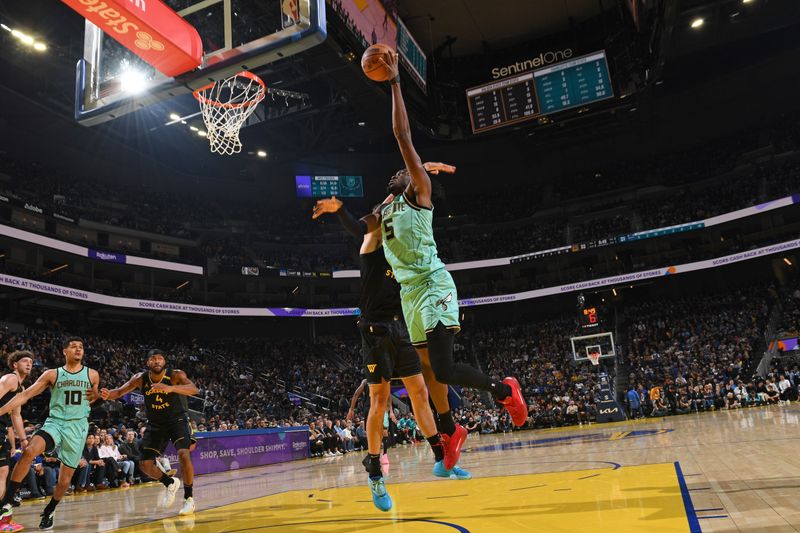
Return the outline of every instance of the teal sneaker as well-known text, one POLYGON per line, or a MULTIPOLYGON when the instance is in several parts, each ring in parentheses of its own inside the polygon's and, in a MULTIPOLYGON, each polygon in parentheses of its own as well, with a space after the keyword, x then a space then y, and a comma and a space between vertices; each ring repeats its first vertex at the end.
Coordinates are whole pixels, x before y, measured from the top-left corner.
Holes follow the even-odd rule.
POLYGON ((433 474, 438 477, 462 480, 467 480, 472 478, 471 473, 455 465, 450 471, 446 469, 442 460, 435 463, 433 470, 433 474))
POLYGON ((391 498, 387 493, 383 476, 375 479, 369 478, 369 484, 372 495, 373 502, 376 508, 384 512, 388 512, 392 507, 393 504, 391 498))

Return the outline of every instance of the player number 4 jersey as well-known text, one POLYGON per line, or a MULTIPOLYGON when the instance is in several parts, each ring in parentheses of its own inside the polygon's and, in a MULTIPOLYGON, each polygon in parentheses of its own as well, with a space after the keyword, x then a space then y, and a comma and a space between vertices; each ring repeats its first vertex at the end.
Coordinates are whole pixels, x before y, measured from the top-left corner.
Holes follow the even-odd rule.
POLYGON ((382 238, 385 255, 395 274, 397 281, 402 284, 414 282, 415 278, 426 276, 445 267, 444 263, 439 259, 433 232, 432 222, 433 210, 420 207, 409 200, 404 192, 382 209, 382 238))

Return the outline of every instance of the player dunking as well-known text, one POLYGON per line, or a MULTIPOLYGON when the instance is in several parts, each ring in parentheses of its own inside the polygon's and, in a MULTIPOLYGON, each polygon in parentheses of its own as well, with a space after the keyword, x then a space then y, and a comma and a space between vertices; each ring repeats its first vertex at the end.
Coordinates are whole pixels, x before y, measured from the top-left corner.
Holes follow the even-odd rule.
POLYGON ((170 477, 156 466, 155 459, 163 453, 170 440, 178 453, 184 485, 184 503, 178 514, 183 515, 194 514, 195 506, 193 495, 193 467, 190 454, 193 438, 188 416, 187 397, 198 394, 198 389, 182 370, 167 368, 164 354, 160 349, 149 350, 147 362, 148 370, 135 374, 130 380, 120 387, 112 390, 101 389, 102 399, 116 399, 136 389, 140 389, 145 397, 145 411, 148 422, 141 446, 142 452, 140 468, 146 475, 161 482, 166 488, 162 503, 163 507, 170 506, 174 501, 175 495, 182 482, 176 477, 170 477))
MULTIPOLYGON (((361 290, 359 304, 362 313, 359 321, 366 378, 369 385, 370 399, 370 409, 367 419, 368 454, 363 463, 369 475, 369 484, 375 506, 384 512, 392 508, 392 501, 386 490, 380 460, 384 415, 390 392, 390 382, 394 374, 402 380, 407 390, 421 429, 430 444, 435 456, 434 474, 446 477, 454 476, 469 479, 469 473, 456 466, 461 445, 438 433, 428 399, 428 392, 417 355, 410 343, 405 325, 401 317, 398 294, 399 288, 382 251, 380 230, 377 228, 363 236, 360 252, 361 278, 361 290), (452 471, 444 472, 445 456, 454 465, 452 471)), ((349 215, 338 200, 332 198, 325 209, 325 202, 315 205, 313 219, 326 212, 337 212, 345 225, 344 217, 349 215)))
MULTIPOLYGON (((456 384, 490 392, 509 412, 515 425, 522 426, 527 419, 527 407, 517 380, 510 376, 497 383, 477 369, 465 364, 456 364, 453 359, 454 334, 460 329, 458 302, 455 284, 438 256, 432 225, 431 180, 413 145, 408 118, 400 86, 397 55, 393 53, 380 60, 391 73, 392 111, 393 131, 406 166, 389 180, 389 192, 394 195, 393 201, 381 209, 380 213, 371 213, 360 220, 363 234, 381 228, 385 255, 401 287, 402 307, 411 340, 418 351, 424 370, 432 372, 436 380, 445 384, 456 384)), ((432 388, 432 398, 438 410, 445 405, 446 396, 432 388)), ((436 171, 446 167, 430 169, 436 171)))
MULTIPOLYGON (((30 399, 40 394, 47 388, 51 389, 48 417, 42 427, 34 434, 14 468, 9 486, 2 501, 2 522, 12 525, 12 504, 14 496, 28 474, 33 459, 45 452, 52 452, 58 447, 61 464, 57 483, 52 497, 41 515, 39 529, 48 530, 53 528, 55 508, 64 496, 81 458, 89 426, 90 404, 99 397, 99 373, 83 365, 84 349, 83 340, 77 337, 70 337, 63 344, 65 366, 45 371, 30 388, 17 394, 0 408, 0 416, 15 412, 30 399)), ((16 529, 2 529, 7 532, 16 529)))

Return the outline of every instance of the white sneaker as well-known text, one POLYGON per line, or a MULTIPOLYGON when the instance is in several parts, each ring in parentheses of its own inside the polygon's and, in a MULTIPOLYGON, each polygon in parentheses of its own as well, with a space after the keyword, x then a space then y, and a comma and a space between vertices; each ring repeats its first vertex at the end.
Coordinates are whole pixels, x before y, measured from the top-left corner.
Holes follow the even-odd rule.
POLYGON ((165 489, 160 499, 159 505, 163 508, 170 507, 174 502, 177 492, 181 486, 181 482, 179 478, 173 477, 173 483, 167 487, 165 489))
POLYGON ((179 510, 179 515, 187 515, 194 514, 195 510, 195 504, 193 499, 194 498, 190 497, 185 499, 182 507, 180 511, 179 510))
POLYGON ((341 451, 337 450, 334 455, 339 456, 343 455, 341 451))

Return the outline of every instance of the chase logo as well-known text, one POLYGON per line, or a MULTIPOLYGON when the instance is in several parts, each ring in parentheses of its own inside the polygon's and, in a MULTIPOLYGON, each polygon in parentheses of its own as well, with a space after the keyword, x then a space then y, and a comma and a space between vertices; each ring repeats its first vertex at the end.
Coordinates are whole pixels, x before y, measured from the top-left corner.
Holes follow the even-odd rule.
POLYGON ((164 51, 165 47, 163 43, 159 41, 154 39, 149 33, 142 31, 138 31, 136 34, 137 39, 135 40, 135 44, 137 48, 144 50, 151 50, 159 52, 164 51))
POLYGON ((370 373, 374 373, 375 370, 377 365, 375 364, 368 364, 367 366, 368 370, 370 373))

